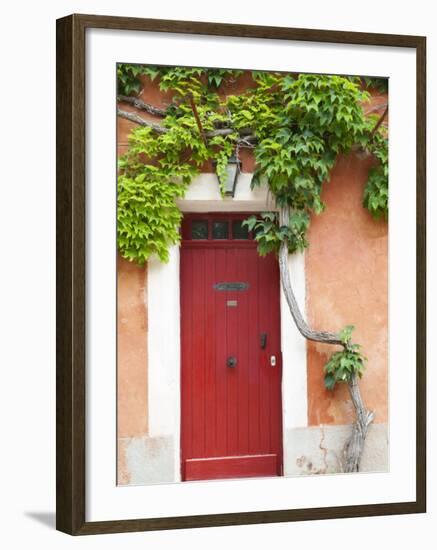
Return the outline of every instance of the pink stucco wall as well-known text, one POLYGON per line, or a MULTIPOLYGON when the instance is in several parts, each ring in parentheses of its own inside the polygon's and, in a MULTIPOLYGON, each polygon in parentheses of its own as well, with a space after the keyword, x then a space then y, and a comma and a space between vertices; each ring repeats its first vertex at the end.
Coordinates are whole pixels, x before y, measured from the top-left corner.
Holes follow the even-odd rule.
MULTIPOLYGON (((362 344, 364 354, 368 359, 368 366, 361 382, 362 395, 367 406, 376 412, 375 422, 387 422, 388 356, 387 344, 388 304, 388 227, 386 222, 374 220, 362 205, 362 196, 372 159, 351 154, 339 158, 332 173, 331 181, 324 186, 323 199, 327 207, 321 215, 313 217, 309 234, 310 245, 306 253, 306 301, 307 315, 311 325, 318 329, 336 331, 349 324, 356 326, 353 337, 356 342, 362 344)), ((341 385, 330 392, 324 388, 322 372, 328 356, 333 350, 332 346, 307 342, 308 394, 308 414, 309 424, 333 424, 350 423, 354 416, 346 385, 341 385)))
POLYGON ((118 401, 117 417, 118 423, 118 436, 122 438, 141 436, 146 434, 148 425, 147 394, 147 315, 145 299, 146 295, 147 273, 146 269, 124 259, 118 256, 118 281, 117 296, 118 300, 117 317, 117 352, 118 362, 117 367, 118 401))

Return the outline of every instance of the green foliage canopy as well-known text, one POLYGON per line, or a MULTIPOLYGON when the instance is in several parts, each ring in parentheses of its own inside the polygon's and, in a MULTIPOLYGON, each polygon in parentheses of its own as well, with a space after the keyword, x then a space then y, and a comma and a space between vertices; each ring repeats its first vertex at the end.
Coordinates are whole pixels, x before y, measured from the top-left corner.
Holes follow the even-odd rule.
MULTIPOLYGON (((224 184, 228 158, 233 154, 239 135, 234 129, 224 135, 215 135, 205 142, 199 132, 190 101, 194 101, 205 133, 220 128, 229 128, 229 117, 216 90, 225 76, 229 77, 231 72, 218 70, 210 72, 199 69, 141 67, 142 73, 154 78, 159 77, 160 90, 173 92, 173 100, 162 121, 163 133, 157 133, 152 128, 140 126, 130 133, 128 152, 120 158, 119 165, 117 218, 118 224, 118 247, 123 257, 143 265, 154 253, 164 262, 168 260, 168 250, 170 246, 179 242, 179 229, 181 214, 175 202, 177 198, 183 197, 191 181, 200 171, 205 162, 212 160, 216 162, 216 169, 224 184)), ((132 88, 132 82, 127 90, 123 80, 119 79, 120 91, 125 92, 132 88)), ((238 76, 242 71, 233 71, 234 77, 238 76)))
POLYGON ((224 184, 228 159, 240 147, 251 146, 243 137, 252 135, 257 168, 252 181, 253 187, 266 183, 278 206, 289 206, 291 212, 288 225, 279 228, 276 215, 269 214, 257 221, 250 220, 250 229, 255 228, 260 253, 264 254, 277 249, 285 238, 291 252, 304 249, 308 245, 305 235, 310 223, 310 215, 322 213, 324 206, 321 197, 322 184, 327 181, 338 154, 345 153, 358 146, 375 156, 375 165, 370 171, 362 202, 375 218, 386 218, 388 209, 388 147, 384 127, 372 134, 376 116, 364 115, 363 106, 370 97, 359 78, 323 75, 252 72, 253 85, 241 93, 226 95, 220 88, 235 82, 242 72, 237 70, 146 66, 119 64, 118 69, 119 92, 126 95, 139 93, 141 86, 140 75, 158 79, 160 90, 171 93, 172 99, 161 122, 164 131, 159 133, 148 127, 136 127, 129 136, 129 150, 119 161, 118 198, 118 246, 123 256, 142 265, 154 253, 163 261, 168 260, 168 248, 179 241, 179 227, 181 216, 175 200, 184 196, 188 186, 207 161, 215 161, 218 174, 224 184), (207 140, 200 133, 192 107, 194 101, 207 140))

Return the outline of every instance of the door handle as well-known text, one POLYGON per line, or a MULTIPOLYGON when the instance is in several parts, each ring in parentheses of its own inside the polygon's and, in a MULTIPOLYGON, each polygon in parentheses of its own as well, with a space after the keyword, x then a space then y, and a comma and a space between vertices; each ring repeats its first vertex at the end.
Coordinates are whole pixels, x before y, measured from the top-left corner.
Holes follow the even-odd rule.
POLYGON ((267 333, 261 333, 260 336, 260 345, 261 349, 265 349, 267 341, 267 333))
POLYGON ((229 357, 228 357, 226 361, 227 366, 231 368, 235 368, 237 361, 236 357, 231 357, 233 356, 229 357))

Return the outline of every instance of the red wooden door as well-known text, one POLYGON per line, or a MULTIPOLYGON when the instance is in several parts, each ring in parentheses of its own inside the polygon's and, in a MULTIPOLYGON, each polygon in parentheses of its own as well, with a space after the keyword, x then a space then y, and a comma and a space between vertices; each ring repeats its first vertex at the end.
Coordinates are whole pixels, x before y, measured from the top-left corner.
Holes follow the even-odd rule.
POLYGON ((255 242, 238 227, 242 217, 217 215, 203 216, 196 215, 184 219, 181 254, 181 451, 183 480, 191 480, 282 475, 282 430, 279 278, 277 259, 272 255, 262 259, 258 255, 255 242), (221 231, 215 231, 217 224, 221 224, 221 231))

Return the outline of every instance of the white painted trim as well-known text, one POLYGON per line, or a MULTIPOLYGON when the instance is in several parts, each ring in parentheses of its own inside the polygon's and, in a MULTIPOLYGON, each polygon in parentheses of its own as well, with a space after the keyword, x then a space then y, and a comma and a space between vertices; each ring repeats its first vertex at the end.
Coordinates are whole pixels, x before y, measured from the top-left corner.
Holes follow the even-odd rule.
MULTIPOLYGON (((179 247, 171 247, 169 264, 163 264, 154 258, 148 265, 148 380, 149 436, 172 436, 174 442, 175 480, 180 481, 180 306, 179 247)), ((296 328, 281 290, 281 346, 283 358, 282 394, 284 466, 287 462, 286 450, 290 447, 285 439, 288 429, 307 426, 307 383, 306 344, 296 328)), ((179 201, 179 207, 186 212, 217 211, 260 211, 273 208, 267 199, 267 191, 265 187, 260 187, 253 191, 249 188, 252 174, 240 174, 236 192, 234 199, 223 200, 220 195, 215 174, 202 174, 191 185, 184 199, 179 201)), ((298 304, 303 308, 305 304, 305 281, 304 254, 290 256, 290 268, 298 304)))
POLYGON ((158 436, 172 436, 174 444, 174 463, 175 481, 180 481, 180 306, 179 293, 180 289, 179 278, 179 247, 175 246, 170 249, 170 258, 167 264, 162 263, 157 259, 153 259, 148 262, 148 389, 149 434, 151 437, 158 436))
POLYGON ((238 212, 271 210, 275 207, 268 198, 267 188, 263 186, 251 190, 250 186, 253 174, 249 173, 240 173, 238 180, 234 198, 223 198, 219 190, 217 176, 211 173, 204 173, 196 178, 191 184, 184 198, 176 201, 183 212, 209 212, 213 211, 232 212, 238 212))
MULTIPOLYGON (((307 399, 307 354, 306 341, 299 332, 290 313, 284 294, 281 288, 281 339, 283 360, 282 387, 284 450, 284 465, 288 463, 287 450, 289 446, 285 440, 287 436, 287 430, 308 426, 307 399)), ((289 256, 289 264, 290 274, 296 299, 302 311, 305 311, 306 286, 305 281, 305 253, 296 254, 289 256)))

